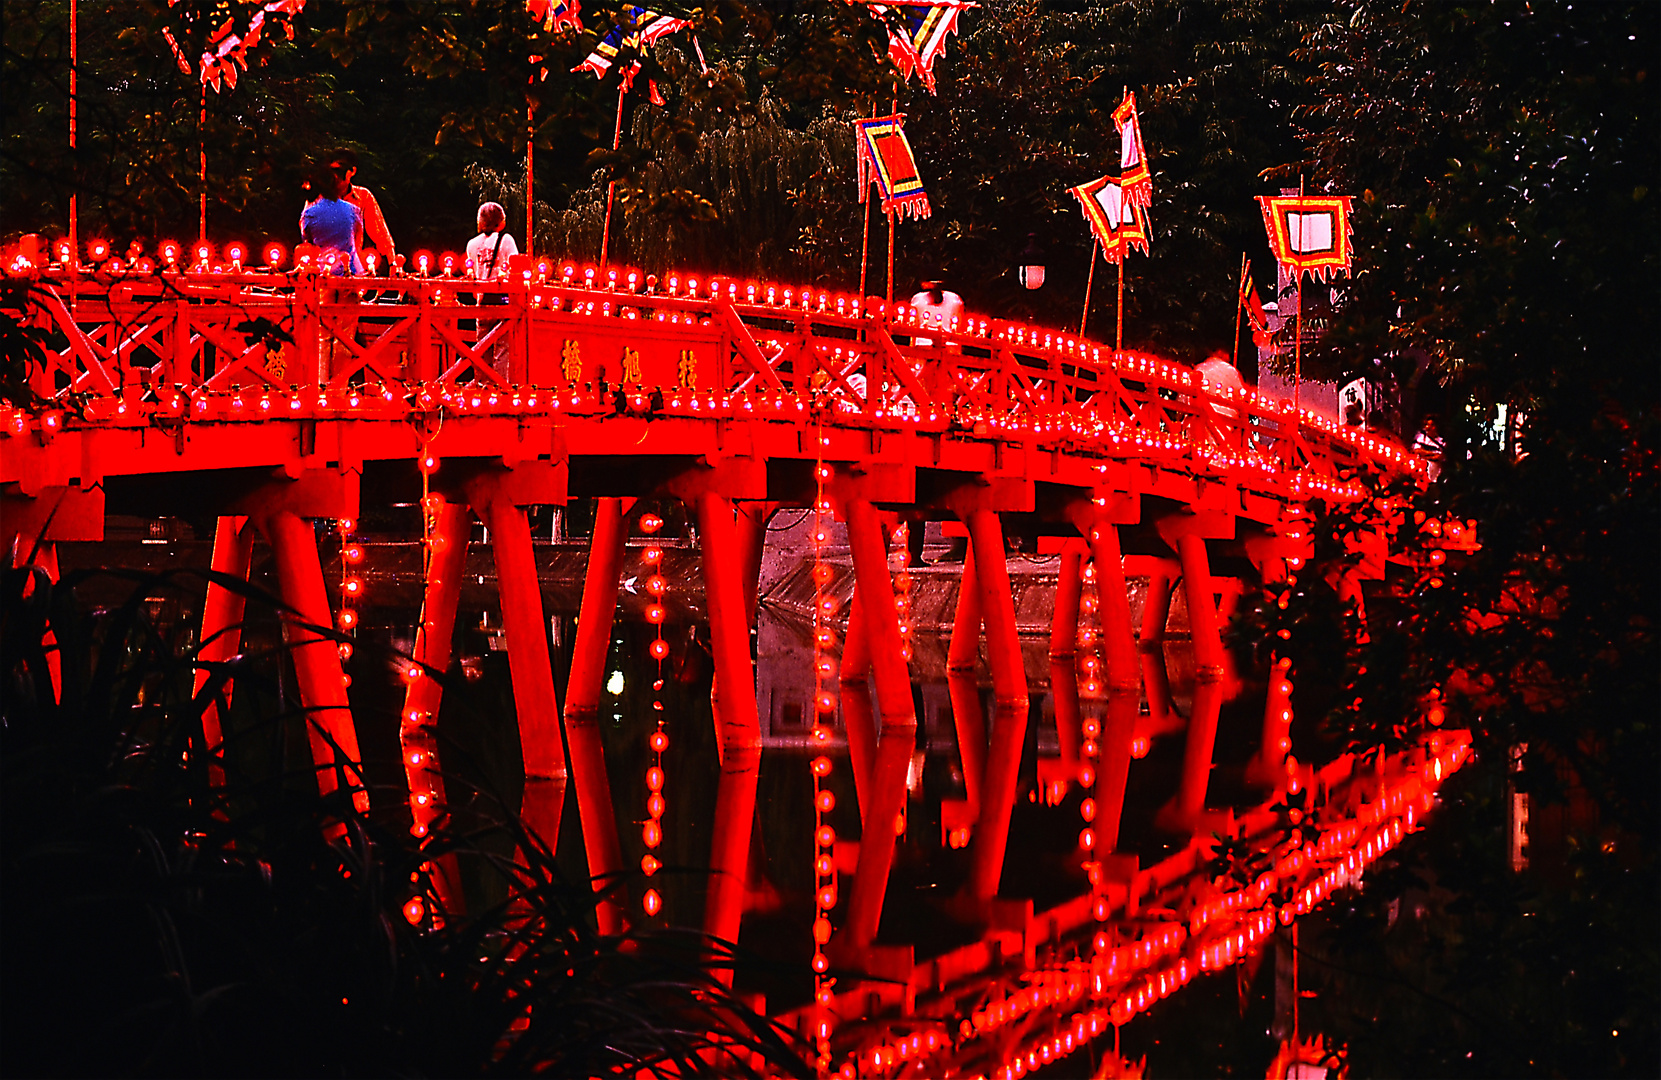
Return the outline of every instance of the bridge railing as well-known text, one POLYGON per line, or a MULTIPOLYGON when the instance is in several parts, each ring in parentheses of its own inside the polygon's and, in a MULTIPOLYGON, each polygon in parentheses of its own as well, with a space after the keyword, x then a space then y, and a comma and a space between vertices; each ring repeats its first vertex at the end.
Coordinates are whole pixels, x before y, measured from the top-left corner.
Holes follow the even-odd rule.
POLYGON ((574 414, 729 415, 941 432, 1066 448, 1104 456, 1169 461, 1295 495, 1360 493, 1345 470, 1423 472, 1424 464, 1393 441, 1355 430, 1271 395, 1210 385, 1187 365, 1060 332, 971 315, 952 328, 924 323, 913 308, 815 290, 673 278, 649 291, 587 287, 574 281, 514 280, 489 286, 454 278, 330 279, 312 273, 118 274, 50 272, 33 274, 27 320, 51 332, 46 364, 31 375, 37 394, 77 405, 82 420, 104 423, 147 423, 158 414, 219 421, 278 415, 382 415, 440 406, 479 413, 556 411, 574 414))

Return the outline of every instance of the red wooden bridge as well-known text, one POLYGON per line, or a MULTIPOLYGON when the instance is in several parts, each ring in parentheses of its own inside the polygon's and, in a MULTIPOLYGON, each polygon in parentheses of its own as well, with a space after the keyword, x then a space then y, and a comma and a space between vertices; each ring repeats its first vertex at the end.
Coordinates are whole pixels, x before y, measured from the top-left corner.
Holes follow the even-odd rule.
MULTIPOLYGON (((852 1070, 930 1075, 946 1066, 1016 1075, 1073 1046, 1231 955, 1398 838, 1465 745, 1451 736, 1353 775, 1286 774, 1289 684, 1273 676, 1256 774, 1331 792, 1331 813, 1290 839, 1263 816, 1220 819, 1205 809, 1218 713, 1229 683, 1213 564, 1225 557, 1274 582, 1309 557, 1305 502, 1362 498, 1358 472, 1422 474, 1423 464, 1400 447, 1274 398, 1210 385, 1187 366, 1045 329, 972 316, 953 326, 922 325, 906 305, 775 284, 585 269, 523 259, 488 296, 452 277, 341 280, 299 272, 35 272, 27 280, 25 321, 50 332, 46 361, 29 376, 41 407, 0 411, 0 489, 12 554, 54 568, 54 542, 103 538, 104 485, 113 478, 170 477, 175 496, 218 516, 213 567, 246 577, 256 532, 272 546, 281 593, 300 619, 288 628, 301 699, 317 721, 312 745, 324 788, 355 775, 357 744, 337 644, 304 627, 336 625, 310 518, 357 519, 365 467, 401 470, 420 487, 430 554, 416 660, 446 670, 472 515, 489 525, 525 762, 524 820, 552 843, 572 783, 592 874, 624 870, 596 719, 626 533, 626 499, 678 497, 697 521, 716 675, 715 713, 721 757, 705 929, 738 939, 761 747, 750 640, 765 521, 777 507, 814 507, 845 522, 857 585, 838 673, 814 675, 842 709, 864 822, 891 823, 902 810, 916 720, 887 556, 888 526, 932 520, 959 522, 971 542, 951 652, 954 676, 972 672, 983 627, 997 706, 988 732, 977 703, 955 709, 969 800, 960 826, 973 854, 966 899, 994 927, 979 946, 919 970, 872 949, 894 851, 892 828, 868 827, 824 964, 896 978, 821 999, 795 1019, 814 1036, 863 1016, 834 1047, 852 1070), (997 899, 1029 708, 1004 551, 1008 534, 1040 538, 1063 556, 1051 648, 1053 693, 1067 774, 1090 785, 1091 894, 1064 911, 1011 914, 997 899), (1203 844, 1157 868, 1113 858, 1142 698, 1156 715, 1170 700, 1163 662, 1146 644, 1180 577, 1189 608, 1196 676, 1179 789, 1161 812, 1164 826, 1250 838, 1271 861, 1273 882, 1211 896, 1169 922, 1138 913, 1204 869, 1203 844), (599 500, 569 683, 558 709, 526 507, 599 500), (1047 956, 1017 1007, 954 993, 1019 951, 1032 967, 1041 941, 1047 956), (1155 567, 1140 647, 1124 582, 1127 556, 1155 567), (836 690, 875 682, 879 719, 836 690), (1087 578, 1094 583, 1096 619, 1080 619, 1087 578), (917 1001, 947 1001, 923 1024, 917 1001)), ((445 810, 434 727, 442 686, 420 676, 409 681, 402 734, 415 829, 428 829, 445 810)), ((212 585, 202 615, 205 658, 234 655, 242 616, 237 595, 212 585)), ((601 904, 602 930, 624 925, 620 903, 601 904)), ((218 743, 218 716, 209 711, 205 742, 218 743)))

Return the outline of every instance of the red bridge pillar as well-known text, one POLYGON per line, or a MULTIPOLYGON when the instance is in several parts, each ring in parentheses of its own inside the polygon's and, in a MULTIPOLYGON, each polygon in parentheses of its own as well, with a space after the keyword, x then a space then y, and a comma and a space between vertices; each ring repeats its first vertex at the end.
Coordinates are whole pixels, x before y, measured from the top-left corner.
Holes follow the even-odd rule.
POLYGON ((1074 541, 1063 547, 1053 611, 1050 644, 1051 689, 1061 762, 1070 780, 1077 776, 1081 736, 1077 660, 1080 603, 1082 591, 1082 553, 1074 541))
MULTIPOLYGON (((877 511, 863 495, 854 494, 843 499, 863 629, 882 716, 882 732, 875 749, 861 809, 863 826, 859 857, 846 922, 834 946, 840 963, 856 964, 876 937, 893 857, 899 817, 904 807, 906 774, 915 744, 916 722, 909 672, 903 657, 898 615, 887 562, 887 546, 883 524, 877 511)), ((852 697, 862 690, 854 685, 852 697)))
POLYGON ((705 932, 732 943, 739 939, 761 748, 742 576, 743 558, 736 539, 732 503, 727 497, 707 488, 695 496, 716 679, 722 691, 717 719, 721 759, 721 774, 717 791, 705 925, 705 932))
MULTIPOLYGON (((441 675, 448 669, 452 653, 454 624, 468 548, 472 515, 468 507, 433 493, 434 507, 422 511, 431 515, 431 558, 425 569, 422 615, 412 659, 441 675)), ((408 681, 400 723, 400 739, 414 831, 425 837, 448 810, 438 753, 437 724, 443 689, 438 679, 421 670, 408 681)), ((459 915, 465 908, 455 859, 440 859, 435 884, 447 912, 459 915)))
MULTIPOLYGON (((623 868, 616 819, 597 720, 598 708, 617 603, 620 575, 627 533, 624 519, 632 500, 607 497, 598 499, 564 707, 564 723, 590 875, 598 887, 612 886, 623 868)), ((596 911, 601 934, 617 934, 624 929, 623 908, 617 899, 610 897, 600 900, 596 911)))
POLYGON ((1207 535, 1217 539, 1233 535, 1233 520, 1220 514, 1180 514, 1158 522, 1160 535, 1177 550, 1181 562, 1191 629, 1196 671, 1193 707, 1185 746, 1181 785, 1174 801, 1161 812, 1161 823, 1168 827, 1186 830, 1198 827, 1203 818, 1218 719, 1224 691, 1225 661, 1205 542, 1207 535))
POLYGON ((878 739, 870 689, 871 653, 863 604, 857 588, 849 606, 848 625, 838 672, 841 710, 862 821, 871 808, 870 780, 874 764, 878 739))
MULTIPOLYGON (((1284 763, 1290 748, 1289 734, 1291 719, 1290 693, 1288 676, 1289 660, 1283 662, 1277 653, 1271 653, 1261 739, 1258 752, 1247 766, 1246 775, 1249 782, 1266 785, 1276 784, 1285 779, 1284 763)), ((1283 552, 1289 541, 1273 535, 1260 535, 1247 538, 1244 545, 1248 557, 1258 571, 1261 584, 1266 587, 1285 583, 1288 571, 1283 552)))
MULTIPOLYGON (((43 570, 50 582, 58 582, 59 576, 56 543, 63 541, 100 541, 104 539, 105 498, 102 486, 86 489, 76 486, 46 485, 29 494, 0 494, 0 532, 15 569, 31 565, 43 570)), ((62 700, 61 662, 54 630, 48 625, 43 636, 46 671, 54 701, 62 700)), ((32 582, 25 586, 27 596, 33 586, 32 582)))
MULTIPOLYGON (((239 652, 245 609, 245 595, 210 579, 204 600, 198 659, 202 665, 223 664, 239 652)), ((217 520, 210 566, 212 571, 243 582, 248 580, 251 568, 254 533, 245 516, 220 516, 217 520)), ((222 746, 224 717, 220 713, 220 700, 228 713, 233 691, 233 680, 225 679, 216 700, 206 702, 202 709, 203 748, 210 757, 209 776, 214 787, 224 783, 223 766, 212 759, 222 746)), ((193 697, 200 697, 211 676, 209 666, 198 666, 193 679, 193 697)))
POLYGON ((987 748, 986 724, 976 674, 982 618, 982 608, 974 558, 966 558, 960 579, 958 599, 948 650, 948 687, 965 785, 968 815, 977 821, 980 809, 987 748))
POLYGON ((308 728, 320 791, 327 796, 344 780, 351 790, 353 804, 361 814, 369 812, 369 797, 361 776, 361 759, 337 644, 319 633, 317 628, 330 628, 333 622, 321 570, 313 525, 290 509, 278 506, 255 518, 273 550, 282 599, 294 610, 282 620, 303 705, 307 712, 308 728))
POLYGON ((1129 499, 1127 504, 1074 503, 1072 516, 1075 525, 1089 542, 1095 573, 1102 647, 1106 662, 1107 706, 1097 784, 1097 835, 1100 855, 1115 851, 1122 821, 1123 804, 1139 707, 1137 650, 1117 523, 1134 523, 1139 517, 1137 500, 1129 499))
POLYGON ((568 776, 552 676, 542 598, 525 510, 516 504, 503 471, 491 470, 474 477, 467 485, 468 500, 490 528, 525 772, 521 816, 527 829, 540 838, 549 853, 557 852, 563 803, 568 776))
POLYGON ((1185 722, 1174 709, 1164 651, 1165 628, 1168 620, 1174 587, 1179 573, 1178 565, 1167 559, 1159 559, 1150 572, 1138 642, 1140 652, 1145 693, 1149 708, 1148 737, 1152 737, 1181 729, 1185 722))
POLYGON ((995 712, 982 787, 982 801, 978 817, 968 889, 971 896, 984 901, 996 896, 1001 877, 1030 703, 1023 667, 1007 570, 1001 521, 994 510, 973 508, 966 517, 981 596, 995 696, 995 712))

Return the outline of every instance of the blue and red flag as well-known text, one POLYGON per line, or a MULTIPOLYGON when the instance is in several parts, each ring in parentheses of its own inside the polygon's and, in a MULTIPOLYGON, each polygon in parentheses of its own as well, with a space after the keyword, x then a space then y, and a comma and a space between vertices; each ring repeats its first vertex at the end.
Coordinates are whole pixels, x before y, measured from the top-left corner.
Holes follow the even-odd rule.
MULTIPOLYGON (((589 56, 571 71, 589 71, 602 80, 625 48, 637 55, 664 35, 686 28, 689 24, 686 20, 664 15, 635 5, 625 5, 613 26, 602 36, 589 56)), ((620 69, 625 92, 632 87, 633 79, 640 69, 639 60, 631 60, 620 69)))

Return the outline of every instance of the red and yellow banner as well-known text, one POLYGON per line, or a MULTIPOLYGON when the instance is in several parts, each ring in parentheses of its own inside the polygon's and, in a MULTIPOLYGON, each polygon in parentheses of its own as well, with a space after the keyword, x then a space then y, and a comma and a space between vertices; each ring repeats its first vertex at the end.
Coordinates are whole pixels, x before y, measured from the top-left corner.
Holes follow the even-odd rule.
POLYGON ((1122 262, 1126 251, 1133 246, 1140 247, 1145 255, 1148 251, 1148 238, 1145 220, 1139 207, 1131 203, 1119 178, 1104 176, 1094 181, 1069 189, 1080 202, 1089 225, 1107 260, 1116 263, 1122 262))
POLYGON ((858 179, 861 203, 865 200, 869 186, 875 182, 881 193, 883 209, 902 217, 908 214, 921 218, 930 217, 931 209, 911 148, 903 130, 903 114, 856 121, 856 139, 858 143, 858 179))
POLYGON ((1126 200, 1134 206, 1150 207, 1152 190, 1151 177, 1141 131, 1134 93, 1127 91, 1122 102, 1113 113, 1114 124, 1121 136, 1121 169, 1119 183, 1124 188, 1126 200))
POLYGON ((1353 255, 1353 231, 1350 221, 1350 196, 1258 196, 1274 258, 1295 278, 1307 272, 1324 281, 1333 274, 1350 272, 1353 255))

